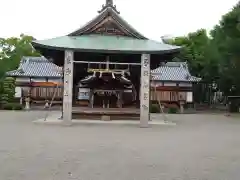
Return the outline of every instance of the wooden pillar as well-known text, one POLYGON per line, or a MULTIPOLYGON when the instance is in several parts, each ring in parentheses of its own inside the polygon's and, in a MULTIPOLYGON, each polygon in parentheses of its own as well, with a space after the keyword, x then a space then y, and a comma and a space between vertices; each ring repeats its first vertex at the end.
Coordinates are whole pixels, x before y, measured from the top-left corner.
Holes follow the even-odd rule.
POLYGON ((24 98, 23 100, 24 96, 23 88, 21 86, 21 91, 20 104, 23 105, 23 104, 24 98))
POLYGON ((150 102, 149 98, 150 94, 150 58, 150 54, 142 54, 141 59, 141 87, 140 91, 141 95, 140 100, 140 127, 144 128, 148 127, 148 122, 150 118, 149 109, 150 102))
POLYGON ((64 89, 63 106, 63 121, 65 125, 71 125, 72 119, 72 104, 73 86, 73 64, 74 52, 69 50, 65 50, 64 70, 64 89))
POLYGON ((92 105, 92 89, 90 89, 89 96, 89 102, 88 107, 90 107, 91 109, 92 105))
POLYGON ((110 69, 109 64, 109 57, 108 55, 106 61, 106 65, 105 69, 108 69, 106 70, 110 69))
POLYGON ((124 90, 121 90, 120 93, 120 106, 122 109, 123 105, 123 94, 124 90))
POLYGON ((122 90, 118 92, 118 108, 122 108, 123 104, 123 99, 122 101, 123 95, 123 91, 122 90))
POLYGON ((92 99, 92 108, 94 108, 94 102, 95 94, 93 90, 92 99))
POLYGON ((90 93, 89 100, 90 101, 89 106, 91 108, 93 108, 94 102, 94 90, 92 89, 90 89, 90 93))

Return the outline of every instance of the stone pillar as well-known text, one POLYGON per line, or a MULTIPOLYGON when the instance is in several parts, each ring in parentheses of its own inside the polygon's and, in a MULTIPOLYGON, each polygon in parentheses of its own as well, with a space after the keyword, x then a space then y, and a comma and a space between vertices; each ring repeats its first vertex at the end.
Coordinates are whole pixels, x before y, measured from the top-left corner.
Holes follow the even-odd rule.
POLYGON ((32 87, 28 88, 27 93, 27 95, 25 99, 25 108, 26 110, 30 110, 31 96, 31 88, 32 87))
POLYGON ((185 101, 181 100, 180 101, 180 113, 183 114, 184 112, 184 107, 185 101))
POLYGON ((25 99, 25 110, 30 110, 30 97, 28 95, 25 99))
POLYGON ((23 97, 21 97, 20 100, 20 105, 23 105, 23 97))
POLYGON ((140 101, 140 127, 146 128, 147 126, 148 128, 148 122, 150 118, 149 110, 150 100, 149 101, 150 93, 150 54, 142 54, 141 59, 141 78, 140 101))
POLYGON ((64 70, 64 88, 63 105, 63 121, 65 125, 71 125, 72 121, 72 104, 73 86, 73 64, 74 52, 69 50, 65 50, 64 70))

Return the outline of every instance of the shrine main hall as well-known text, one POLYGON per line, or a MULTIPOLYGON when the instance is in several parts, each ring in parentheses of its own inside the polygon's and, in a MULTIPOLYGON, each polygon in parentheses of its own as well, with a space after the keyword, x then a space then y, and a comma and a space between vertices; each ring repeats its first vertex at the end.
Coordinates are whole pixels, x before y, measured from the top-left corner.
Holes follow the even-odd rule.
POLYGON ((52 59, 52 62, 57 65, 63 67, 63 83, 64 87, 63 100, 63 123, 70 126, 72 122, 72 106, 76 95, 75 88, 77 86, 91 88, 90 94, 89 105, 93 108, 97 105, 103 108, 110 108, 110 106, 121 108, 125 101, 134 102, 136 108, 140 108, 140 127, 148 127, 149 120, 150 96, 150 86, 151 70, 158 67, 163 62, 169 61, 180 51, 180 47, 162 43, 151 40, 140 33, 124 20, 117 9, 112 0, 107 0, 98 13, 98 15, 85 25, 73 32, 67 35, 55 38, 44 40, 37 40, 32 43, 33 47, 48 59, 52 59), (123 92, 131 92, 131 98, 123 98, 123 92))

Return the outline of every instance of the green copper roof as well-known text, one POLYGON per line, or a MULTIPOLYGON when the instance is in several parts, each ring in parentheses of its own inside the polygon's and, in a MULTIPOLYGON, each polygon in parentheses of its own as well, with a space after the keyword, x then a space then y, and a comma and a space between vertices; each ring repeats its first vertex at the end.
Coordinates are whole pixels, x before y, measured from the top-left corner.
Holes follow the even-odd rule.
POLYGON ((154 41, 153 40, 137 39, 129 37, 119 36, 103 35, 91 34, 93 35, 70 36, 64 36, 46 40, 36 41, 32 43, 34 47, 43 47, 51 49, 58 49, 60 50, 71 49, 75 51, 94 52, 105 52, 112 53, 116 52, 121 53, 143 53, 158 54, 179 51, 180 47, 178 46, 174 46, 154 41))

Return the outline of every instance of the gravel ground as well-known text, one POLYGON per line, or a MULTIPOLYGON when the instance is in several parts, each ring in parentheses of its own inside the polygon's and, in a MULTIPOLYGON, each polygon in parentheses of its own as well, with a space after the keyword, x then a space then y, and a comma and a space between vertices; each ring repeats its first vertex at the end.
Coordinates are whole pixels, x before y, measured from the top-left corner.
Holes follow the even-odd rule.
MULTIPOLYGON (((240 119, 236 118, 226 117, 222 115, 172 115, 168 117, 178 124, 175 126, 156 126, 146 129, 142 129, 134 126, 126 125, 77 125, 70 127, 38 125, 31 122, 44 116, 44 112, 14 112, 0 111, 0 180, 66 180, 70 179, 85 180, 239 180, 240 174, 240 119)), ((154 118, 162 118, 155 115, 154 118)))

